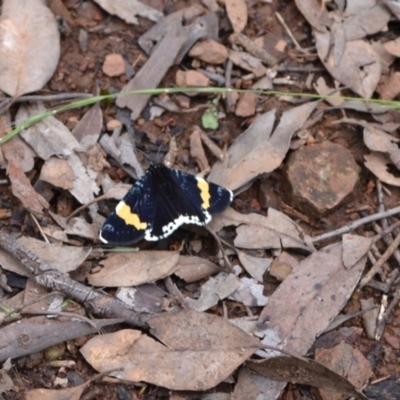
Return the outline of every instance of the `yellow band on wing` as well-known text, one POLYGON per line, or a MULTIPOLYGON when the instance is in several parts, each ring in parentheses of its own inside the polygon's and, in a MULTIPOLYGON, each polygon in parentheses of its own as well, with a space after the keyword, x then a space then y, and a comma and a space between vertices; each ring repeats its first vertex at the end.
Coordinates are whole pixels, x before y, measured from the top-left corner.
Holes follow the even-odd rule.
POLYGON ((139 218, 138 214, 132 213, 130 207, 124 202, 122 201, 117 205, 116 210, 116 214, 122 219, 123 219, 126 224, 134 227, 138 230, 144 230, 148 227, 146 222, 141 222, 140 218, 139 218))
POLYGON ((197 185, 200 190, 200 195, 203 203, 202 204, 203 209, 207 210, 210 206, 210 199, 211 197, 208 182, 200 178, 197 178, 197 185))

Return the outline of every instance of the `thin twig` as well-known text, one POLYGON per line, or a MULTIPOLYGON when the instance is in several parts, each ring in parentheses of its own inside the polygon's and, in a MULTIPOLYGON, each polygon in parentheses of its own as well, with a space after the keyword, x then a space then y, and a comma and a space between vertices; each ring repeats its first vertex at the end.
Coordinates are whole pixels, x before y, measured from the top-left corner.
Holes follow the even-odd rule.
MULTIPOLYGON (((79 319, 87 323, 95 329, 100 331, 100 327, 96 324, 96 322, 91 320, 85 316, 74 313, 58 311, 44 311, 40 312, 31 312, 25 314, 30 315, 53 315, 57 316, 66 317, 72 319, 74 318, 79 319)), ((120 320, 123 321, 125 320, 120 320)))
POLYGON ((366 275, 361 281, 360 284, 360 288, 364 287, 381 268, 383 265, 390 257, 400 244, 400 234, 398 235, 397 235, 393 242, 386 250, 382 256, 373 266, 366 275))
POLYGON ((39 230, 43 238, 46 243, 50 243, 50 242, 43 230, 39 223, 37 219, 32 212, 30 215, 35 224, 39 230))
POLYGON ((275 14, 278 20, 281 24, 285 30, 286 32, 293 42, 297 50, 302 53, 306 53, 308 54, 311 52, 307 49, 302 48, 295 38, 291 31, 282 17, 279 12, 275 12, 275 14))
POLYGON ((352 231, 361 226, 383 218, 395 215, 400 213, 400 206, 393 208, 381 213, 377 213, 360 219, 349 223, 345 226, 334 231, 329 232, 313 238, 311 239, 312 243, 318 242, 336 237, 341 235, 352 231))

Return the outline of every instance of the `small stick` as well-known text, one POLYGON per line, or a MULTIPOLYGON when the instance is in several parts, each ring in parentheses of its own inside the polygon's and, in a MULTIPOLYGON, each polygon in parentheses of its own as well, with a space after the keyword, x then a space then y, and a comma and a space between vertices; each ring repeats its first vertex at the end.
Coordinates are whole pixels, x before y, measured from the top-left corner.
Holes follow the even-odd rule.
POLYGON ((35 224, 39 230, 43 238, 46 243, 50 243, 50 242, 43 230, 39 223, 37 219, 32 212, 30 215, 33 220, 35 224))
POLYGON ((361 226, 383 218, 395 215, 400 213, 400 206, 393 208, 381 213, 377 213, 360 219, 349 223, 345 226, 334 231, 329 232, 313 238, 311 239, 312 243, 318 242, 338 236, 350 232, 355 229, 361 226))
POLYGON ((398 235, 397 235, 393 242, 386 250, 382 256, 373 266, 366 275, 361 281, 360 284, 360 288, 364 287, 381 268, 383 265, 390 257, 400 244, 400 234, 398 235))
POLYGON ((303 49, 300 45, 295 38, 287 25, 282 17, 279 12, 275 12, 275 14, 278 20, 281 24, 285 30, 286 32, 293 42, 297 50, 303 53, 308 53, 310 52, 306 49, 303 49))
POLYGON ((233 43, 241 45, 248 53, 257 58, 258 58, 266 64, 270 66, 276 65, 278 61, 274 56, 270 54, 263 48, 258 46, 250 39, 245 35, 241 33, 235 33, 230 36, 229 41, 233 43))

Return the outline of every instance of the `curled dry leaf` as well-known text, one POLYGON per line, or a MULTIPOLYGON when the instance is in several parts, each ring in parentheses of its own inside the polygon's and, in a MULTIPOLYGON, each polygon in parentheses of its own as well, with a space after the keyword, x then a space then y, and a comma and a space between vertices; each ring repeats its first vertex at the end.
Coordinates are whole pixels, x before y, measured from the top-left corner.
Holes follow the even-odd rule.
MULTIPOLYGON (((366 260, 366 251, 364 257, 349 270, 343 265, 343 246, 341 242, 319 250, 300 262, 297 268, 287 277, 270 297, 267 305, 262 312, 258 321, 260 329, 258 336, 265 337, 262 343, 275 345, 268 341, 272 331, 279 337, 280 344, 286 350, 302 354, 308 351, 314 342, 316 337, 324 331, 331 321, 340 311, 352 294, 362 274, 366 260)), ((365 238, 361 237, 360 242, 362 246, 365 242, 365 238)), ((355 244, 358 237, 353 234, 355 244)))
POLYGON ((144 3, 137 0, 93 0, 98 4, 110 14, 115 15, 129 23, 134 24, 139 24, 136 15, 138 15, 141 17, 147 18, 155 22, 156 22, 163 18, 163 14, 159 11, 152 7, 144 3))
POLYGON ((54 16, 41 0, 4 0, 2 7, 2 13, 0 19, 0 89, 9 95, 15 97, 41 89, 53 75, 57 66, 60 54, 60 41, 58 28, 54 16))
POLYGON ((245 27, 247 23, 248 14, 247 5, 245 0, 225 0, 225 5, 228 17, 232 25, 234 32, 238 33, 242 32, 245 27))
POLYGON ((156 281, 156 280, 165 278, 174 272, 179 259, 179 252, 163 251, 141 251, 132 253, 113 253, 108 255, 107 259, 102 261, 103 268, 99 273, 88 276, 88 280, 91 285, 98 286, 116 287, 125 286, 135 286, 156 281))
POLYGON ((101 108, 99 103, 97 103, 87 111, 79 122, 76 126, 72 131, 72 134, 76 139, 79 143, 81 147, 84 151, 89 151, 97 142, 101 133, 103 122, 103 116, 101 108))
POLYGON ((360 236, 351 234, 344 234, 342 238, 343 240, 343 263, 346 268, 350 269, 360 261, 370 249, 372 243, 370 238, 364 238, 360 236))
POLYGON ((275 109, 256 117, 250 127, 238 137, 228 151, 228 156, 225 163, 215 163, 209 176, 209 180, 232 190, 236 190, 246 186, 259 176, 271 172, 279 166, 288 152, 293 134, 305 123, 319 102, 310 102, 284 112, 276 129, 272 132, 275 120, 275 109))
POLYGON ((381 153, 387 157, 387 163, 393 163, 397 169, 400 169, 400 150, 396 142, 398 142, 398 139, 375 127, 371 124, 366 123, 368 124, 364 124, 364 133, 363 131, 364 141, 365 145, 372 151, 381 153))
MULTIPOLYGON (((327 368, 329 375, 338 374, 336 379, 330 379, 331 384, 326 386, 322 388, 321 393, 324 398, 328 398, 339 392, 343 392, 343 388, 348 388, 354 385, 353 388, 361 389, 368 381, 372 373, 370 362, 365 357, 361 352, 343 341, 340 342, 340 343, 332 348, 326 349, 316 349, 315 356, 315 360, 327 368), (344 380, 340 383, 340 377, 344 380), (336 385, 331 385, 335 381, 336 381, 336 385)), ((361 398, 359 393, 351 393, 350 391, 344 393, 361 398)))
POLYGON ((262 375, 244 366, 240 368, 239 375, 235 386, 234 393, 234 399, 257 399, 268 398, 269 400, 273 400, 273 393, 279 393, 282 387, 282 383, 274 380, 269 379, 262 375))
POLYGON ((272 262, 272 258, 264 258, 251 256, 243 252, 239 251, 237 253, 240 261, 243 266, 249 274, 253 278, 262 283, 264 281, 263 277, 265 273, 270 267, 272 262))
POLYGON ((180 255, 174 274, 188 283, 194 282, 208 277, 220 271, 220 269, 217 265, 206 259, 194 256, 184 256, 180 255))
POLYGON ((116 297, 117 298, 126 304, 127 304, 130 309, 140 313, 161 313, 164 305, 164 298, 166 293, 155 284, 146 284, 133 287, 122 287, 117 290, 116 297))
POLYGON ((52 157, 46 161, 41 170, 39 179, 49 183, 56 187, 58 187, 66 190, 73 189, 74 185, 75 176, 73 171, 69 165, 67 160, 54 157, 52 157))
POLYGON ((41 388, 29 390, 29 391, 25 393, 25 399, 28 400, 79 400, 81 397, 83 392, 90 383, 90 381, 81 385, 69 388, 57 389, 43 389, 41 388))
MULTIPOLYGON (((365 396, 361 394, 351 382, 332 370, 317 362, 309 359, 303 359, 284 356, 280 356, 266 360, 261 363, 257 363, 253 362, 247 363, 248 368, 258 373, 271 379, 287 382, 298 383, 321 388, 327 388, 336 389, 337 392, 342 393, 362 399, 367 400, 365 396)), ((337 364, 341 364, 338 360, 337 364)))
POLYGON ((310 252, 315 251, 311 243, 310 239, 297 224, 284 214, 276 210, 269 208, 267 217, 255 213, 247 214, 241 214, 229 207, 222 215, 217 216, 210 222, 209 227, 216 232, 220 231, 225 226, 239 226, 237 229, 237 235, 234 242, 235 246, 240 248, 255 249, 269 249, 294 248, 306 250, 310 252))
POLYGON ((364 156, 364 161, 365 159, 364 165, 380 180, 384 183, 395 186, 400 186, 400 178, 397 177, 389 171, 389 165, 390 163, 387 157, 381 153, 375 152, 364 156))
POLYGON ((53 213, 49 211, 50 214, 57 224, 63 228, 66 234, 70 235, 74 235, 88 239, 94 240, 98 240, 98 233, 101 227, 105 220, 104 216, 101 220, 98 216, 98 221, 94 221, 94 223, 90 224, 82 217, 76 217, 71 219, 67 221, 67 218, 53 213))
POLYGON ((193 311, 183 311, 175 313, 165 313, 150 319, 151 332, 160 342, 153 339, 137 330, 124 330, 114 333, 96 336, 87 342, 81 349, 83 356, 97 370, 102 371, 112 368, 124 367, 124 371, 111 373, 115 377, 135 382, 143 381, 174 390, 206 390, 215 386, 225 379, 243 362, 256 351, 259 345, 259 341, 240 329, 235 327, 227 321, 217 316, 193 311))
POLYGON ((49 209, 49 203, 39 194, 34 190, 29 179, 27 177, 19 164, 12 160, 8 163, 7 171, 11 184, 11 190, 14 196, 18 198, 26 209, 34 213, 42 214, 43 209, 49 209))
POLYGON ((215 277, 209 278, 207 282, 202 286, 201 290, 201 294, 199 298, 195 300, 190 298, 186 299, 187 304, 193 309, 197 311, 205 311, 218 304, 219 301, 224 299, 230 295, 234 292, 239 288, 241 284, 239 279, 233 274, 227 274, 222 272, 215 277))
POLYGON ((343 54, 338 64, 335 64, 335 58, 331 48, 331 37, 330 32, 323 33, 315 31, 317 52, 319 57, 331 75, 344 85, 350 87, 354 92, 363 97, 369 99, 371 98, 380 79, 381 75, 381 64, 378 56, 370 44, 362 40, 357 40, 346 43, 343 54))
POLYGON ((229 297, 229 299, 242 303, 246 306, 253 307, 265 306, 268 302, 268 298, 263 295, 264 286, 258 283, 256 279, 244 277, 240 279, 240 285, 229 297))
MULTIPOLYGON (((88 203, 94 199, 94 194, 98 193, 99 189, 93 177, 94 173, 88 169, 77 152, 82 150, 78 142, 67 127, 60 121, 51 116, 22 131, 21 135, 26 142, 31 146, 42 159, 47 160, 53 156, 65 158, 74 175, 73 187, 69 189, 71 194, 82 204, 88 203)), ((20 108, 17 114, 17 119, 23 120, 39 113, 46 111, 42 103, 38 103, 32 106, 24 106, 20 108)))

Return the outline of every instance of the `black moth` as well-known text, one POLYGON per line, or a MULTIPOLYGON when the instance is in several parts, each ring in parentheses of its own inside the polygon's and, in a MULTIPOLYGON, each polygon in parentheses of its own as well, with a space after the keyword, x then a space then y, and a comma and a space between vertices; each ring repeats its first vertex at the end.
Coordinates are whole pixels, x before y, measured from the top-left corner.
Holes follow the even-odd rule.
POLYGON ((211 221, 211 216, 222 213, 229 205, 233 198, 233 193, 229 190, 205 180, 175 169, 171 169, 161 164, 152 164, 144 175, 132 187, 104 223, 99 236, 104 243, 116 245, 128 245, 144 239, 150 241, 157 241, 168 236, 183 224, 204 225, 211 221))

